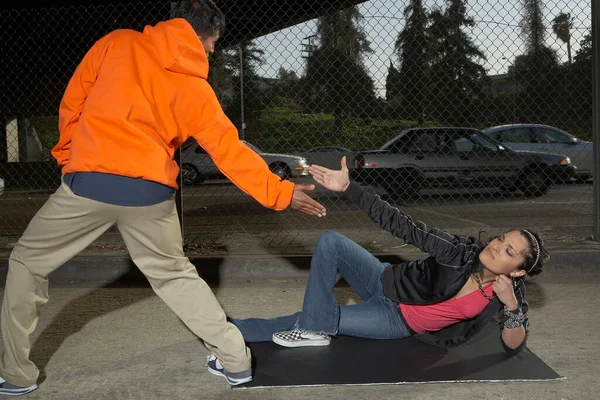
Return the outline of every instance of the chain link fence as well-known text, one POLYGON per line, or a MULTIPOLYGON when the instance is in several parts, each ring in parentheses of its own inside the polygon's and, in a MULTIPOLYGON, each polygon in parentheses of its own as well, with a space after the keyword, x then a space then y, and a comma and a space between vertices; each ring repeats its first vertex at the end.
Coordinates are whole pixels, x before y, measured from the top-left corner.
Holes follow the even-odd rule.
MULTIPOLYGON (((391 0, 303 2, 295 0, 270 5, 248 2, 218 2, 228 17, 228 30, 212 57, 209 80, 229 118, 235 123, 243 140, 263 158, 273 173, 297 183, 312 183, 303 167, 314 163, 339 170, 343 156, 353 179, 427 224, 470 234, 524 226, 541 230, 572 230, 577 237, 589 236, 593 228, 592 49, 590 0, 522 0, 518 2, 391 0)), ((0 236, 10 242, 20 235, 33 215, 60 182, 60 173, 49 152, 58 139, 56 112, 67 81, 89 47, 100 37, 117 28, 137 29, 168 18, 171 3, 157 1, 29 9, 0 9, 0 52, 4 86, 0 92, 4 129, 0 129, 0 236)), ((309 253, 319 233, 336 229, 373 249, 387 240, 385 234, 341 196, 318 187, 311 195, 329 208, 327 218, 314 218, 292 211, 268 211, 227 181, 201 147, 190 141, 181 148, 183 222, 187 252, 205 253, 309 253)), ((118 234, 110 230, 103 240, 119 243, 118 234)))

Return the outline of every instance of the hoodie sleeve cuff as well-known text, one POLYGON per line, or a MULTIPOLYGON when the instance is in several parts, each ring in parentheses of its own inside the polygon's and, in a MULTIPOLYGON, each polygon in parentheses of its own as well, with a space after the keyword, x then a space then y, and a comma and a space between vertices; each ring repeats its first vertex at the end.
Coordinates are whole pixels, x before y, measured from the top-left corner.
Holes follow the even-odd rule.
POLYGON ((360 197, 363 193, 363 189, 356 183, 351 181, 348 187, 344 192, 344 195, 350 200, 355 203, 360 197))

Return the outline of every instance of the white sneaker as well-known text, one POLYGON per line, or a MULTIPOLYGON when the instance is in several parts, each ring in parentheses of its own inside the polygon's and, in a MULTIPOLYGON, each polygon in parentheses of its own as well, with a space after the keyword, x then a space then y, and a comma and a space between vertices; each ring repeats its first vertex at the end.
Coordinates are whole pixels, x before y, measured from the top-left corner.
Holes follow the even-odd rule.
POLYGON ((274 333, 272 337, 273 342, 279 345, 286 347, 322 346, 330 345, 331 339, 328 335, 315 332, 312 332, 299 329, 295 329, 290 331, 285 331, 274 333))
POLYGON ((23 387, 10 384, 0 377, 0 395, 13 396, 18 396, 26 394, 31 392, 37 389, 37 384, 31 385, 33 386, 23 387))

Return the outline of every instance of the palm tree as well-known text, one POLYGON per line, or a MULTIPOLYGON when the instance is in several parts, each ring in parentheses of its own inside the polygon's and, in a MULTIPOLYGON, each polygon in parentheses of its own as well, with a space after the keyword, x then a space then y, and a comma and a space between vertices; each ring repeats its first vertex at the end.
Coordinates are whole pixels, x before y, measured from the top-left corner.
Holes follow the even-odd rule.
POLYGON ((561 13, 553 19, 552 28, 554 33, 560 41, 567 44, 568 60, 569 66, 572 62, 571 49, 570 37, 571 39, 570 31, 573 25, 573 22, 570 13, 561 13))

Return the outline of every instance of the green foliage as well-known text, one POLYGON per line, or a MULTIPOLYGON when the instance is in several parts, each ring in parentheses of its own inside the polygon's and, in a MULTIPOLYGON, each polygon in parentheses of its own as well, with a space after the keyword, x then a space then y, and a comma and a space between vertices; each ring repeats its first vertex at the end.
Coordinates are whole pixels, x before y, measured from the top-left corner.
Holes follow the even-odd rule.
POLYGON ((43 147, 47 149, 51 149, 57 144, 59 139, 58 122, 58 116, 50 116, 48 117, 33 117, 29 118, 30 121, 34 128, 43 147))
POLYGON ((418 125, 417 121, 403 120, 366 120, 355 118, 349 118, 345 121, 344 132, 336 137, 328 133, 332 130, 333 115, 324 113, 306 113, 290 108, 278 107, 280 108, 268 108, 262 111, 259 125, 248 126, 246 139, 266 151, 293 153, 303 152, 313 147, 324 146, 340 146, 355 150, 374 149, 378 148, 393 136, 408 128, 418 126, 435 126, 435 123, 428 122, 423 125, 418 125))

